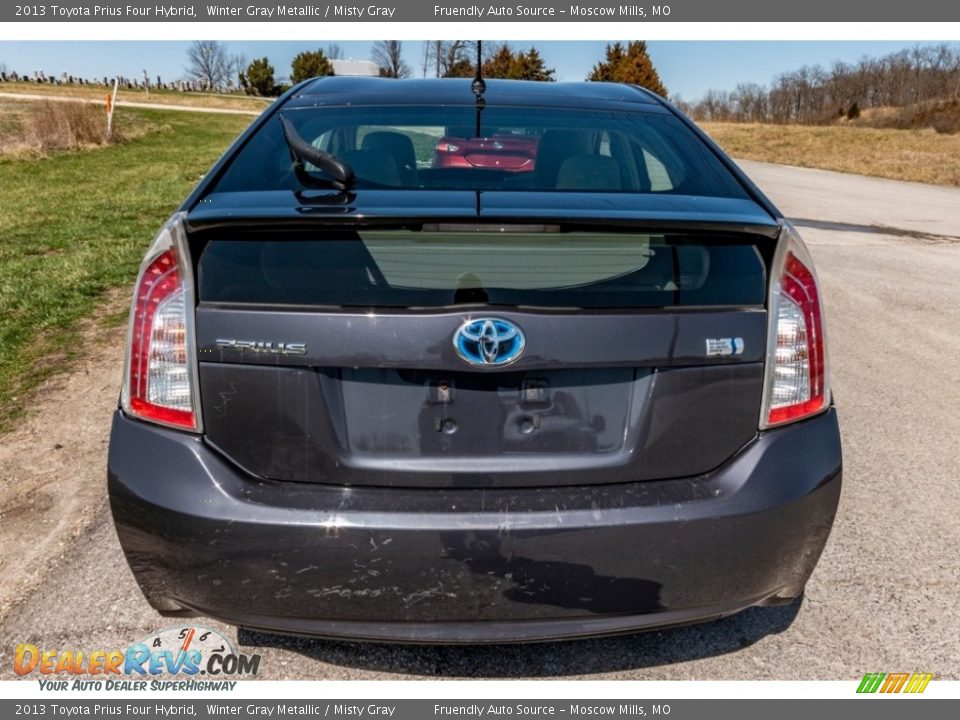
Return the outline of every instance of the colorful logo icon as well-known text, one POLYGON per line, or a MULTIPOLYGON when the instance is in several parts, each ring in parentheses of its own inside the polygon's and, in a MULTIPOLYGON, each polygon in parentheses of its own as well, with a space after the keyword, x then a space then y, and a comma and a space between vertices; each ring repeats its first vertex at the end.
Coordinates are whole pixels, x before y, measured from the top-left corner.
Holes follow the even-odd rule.
POLYGON ((933 676, 933 673, 866 673, 863 678, 856 692, 861 693, 905 693, 916 694, 923 693, 933 676))

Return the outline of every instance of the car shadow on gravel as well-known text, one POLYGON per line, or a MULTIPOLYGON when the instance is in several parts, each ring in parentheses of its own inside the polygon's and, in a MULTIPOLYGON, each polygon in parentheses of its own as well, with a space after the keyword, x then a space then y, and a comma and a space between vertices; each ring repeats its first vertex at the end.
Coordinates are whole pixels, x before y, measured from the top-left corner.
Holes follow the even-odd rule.
POLYGON ((749 609, 736 615, 702 624, 611 637, 546 643, 458 646, 412 645, 350 642, 292 637, 243 629, 238 630, 238 641, 243 646, 279 648, 324 663, 368 671, 444 677, 475 678, 534 678, 605 673, 661 666, 736 652, 769 635, 783 632, 793 623, 802 604, 801 597, 788 605, 749 609))

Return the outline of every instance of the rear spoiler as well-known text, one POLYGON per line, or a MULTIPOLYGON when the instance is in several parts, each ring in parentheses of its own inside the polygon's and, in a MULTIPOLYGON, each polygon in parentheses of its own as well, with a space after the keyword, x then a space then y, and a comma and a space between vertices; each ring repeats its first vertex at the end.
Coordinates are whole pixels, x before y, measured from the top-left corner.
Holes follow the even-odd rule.
POLYGON ((289 228, 330 227, 408 227, 434 223, 472 225, 545 225, 560 231, 590 231, 614 228, 682 232, 716 232, 746 234, 777 239, 782 225, 751 200, 681 196, 592 193, 536 193, 408 190, 365 190, 357 192, 339 192, 278 190, 262 192, 215 193, 207 196, 187 214, 187 227, 191 230, 236 226, 250 228, 282 225, 289 228))

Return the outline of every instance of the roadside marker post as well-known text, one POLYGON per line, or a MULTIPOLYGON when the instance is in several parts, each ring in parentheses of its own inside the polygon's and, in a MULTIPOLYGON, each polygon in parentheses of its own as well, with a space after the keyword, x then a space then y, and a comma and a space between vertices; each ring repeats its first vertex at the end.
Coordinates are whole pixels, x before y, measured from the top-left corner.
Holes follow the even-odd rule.
POLYGON ((118 78, 115 78, 112 94, 108 93, 106 100, 107 118, 107 123, 106 138, 108 142, 111 138, 112 134, 112 129, 113 115, 116 103, 116 99, 118 91, 118 78))

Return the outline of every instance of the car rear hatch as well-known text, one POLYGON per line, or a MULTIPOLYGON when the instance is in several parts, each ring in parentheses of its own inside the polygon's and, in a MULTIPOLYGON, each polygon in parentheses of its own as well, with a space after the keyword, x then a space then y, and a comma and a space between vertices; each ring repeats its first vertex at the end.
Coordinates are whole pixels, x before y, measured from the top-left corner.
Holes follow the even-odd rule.
POLYGON ((756 435, 761 401, 766 334, 766 273, 778 225, 749 201, 675 197, 655 208, 617 196, 583 196, 573 222, 569 205, 552 207, 549 195, 446 193, 444 211, 421 217, 393 193, 383 193, 395 202, 388 208, 349 196, 319 195, 311 202, 278 194, 264 206, 235 197, 212 196, 190 214, 190 238, 197 278, 196 327, 205 440, 252 475, 270 480, 430 488, 577 485, 695 476, 716 468, 756 435), (472 323, 481 329, 488 320, 494 329, 518 328, 525 340, 521 353, 503 365, 480 362, 457 346, 459 330, 472 323))

